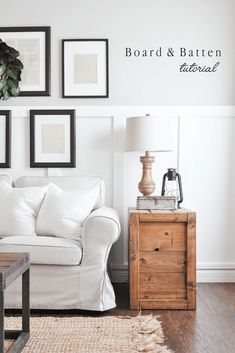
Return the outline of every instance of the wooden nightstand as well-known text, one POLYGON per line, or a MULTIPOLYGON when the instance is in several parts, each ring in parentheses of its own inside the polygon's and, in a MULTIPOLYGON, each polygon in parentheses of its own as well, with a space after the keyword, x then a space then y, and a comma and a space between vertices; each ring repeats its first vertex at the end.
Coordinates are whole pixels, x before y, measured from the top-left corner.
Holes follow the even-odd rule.
POLYGON ((196 309, 196 215, 194 212, 184 209, 169 211, 141 210, 129 209, 129 272, 130 294, 130 309, 196 309))

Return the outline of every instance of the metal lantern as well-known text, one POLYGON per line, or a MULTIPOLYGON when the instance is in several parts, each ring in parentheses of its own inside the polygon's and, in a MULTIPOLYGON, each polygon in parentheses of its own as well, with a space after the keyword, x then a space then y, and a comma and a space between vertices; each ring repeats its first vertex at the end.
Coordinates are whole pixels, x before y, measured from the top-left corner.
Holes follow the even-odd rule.
POLYGON ((183 201, 183 194, 181 178, 180 174, 173 168, 168 168, 166 173, 165 173, 163 177, 162 188, 161 196, 165 196, 165 195, 169 196, 173 196, 177 197, 178 201, 178 207, 180 207, 180 205, 183 201))

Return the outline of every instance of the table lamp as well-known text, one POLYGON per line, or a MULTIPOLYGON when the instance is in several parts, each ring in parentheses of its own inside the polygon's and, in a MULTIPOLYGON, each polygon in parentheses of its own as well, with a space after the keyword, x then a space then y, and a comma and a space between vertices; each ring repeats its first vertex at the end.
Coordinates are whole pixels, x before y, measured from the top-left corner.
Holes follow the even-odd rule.
POLYGON ((126 122, 125 151, 129 152, 136 151, 145 152, 145 155, 140 157, 140 160, 143 165, 143 172, 141 180, 138 185, 139 191, 146 197, 150 196, 155 190, 155 184, 152 178, 152 165, 156 159, 150 155, 150 152, 167 152, 172 150, 168 148, 168 141, 164 137, 161 130, 161 118, 156 117, 152 117, 148 114, 145 116, 128 118, 126 122))

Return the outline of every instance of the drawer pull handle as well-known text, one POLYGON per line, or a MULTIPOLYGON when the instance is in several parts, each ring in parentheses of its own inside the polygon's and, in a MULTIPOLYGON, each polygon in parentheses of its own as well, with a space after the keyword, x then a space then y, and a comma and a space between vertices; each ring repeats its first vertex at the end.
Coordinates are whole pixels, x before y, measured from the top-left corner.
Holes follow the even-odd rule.
POLYGON ((160 251, 160 248, 158 247, 153 250, 155 251, 160 251))

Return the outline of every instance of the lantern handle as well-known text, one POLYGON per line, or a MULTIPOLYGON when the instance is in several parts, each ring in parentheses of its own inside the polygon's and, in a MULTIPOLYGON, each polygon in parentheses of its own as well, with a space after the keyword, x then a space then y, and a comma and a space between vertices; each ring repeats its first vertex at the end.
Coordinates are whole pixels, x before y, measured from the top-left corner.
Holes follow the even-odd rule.
POLYGON ((165 186, 167 174, 166 172, 163 177, 162 187, 161 196, 164 196, 165 194, 165 186))
POLYGON ((180 194, 180 200, 179 198, 178 202, 179 208, 180 206, 179 204, 183 202, 183 193, 182 184, 181 177, 179 173, 176 173, 177 177, 178 177, 178 181, 180 194))

